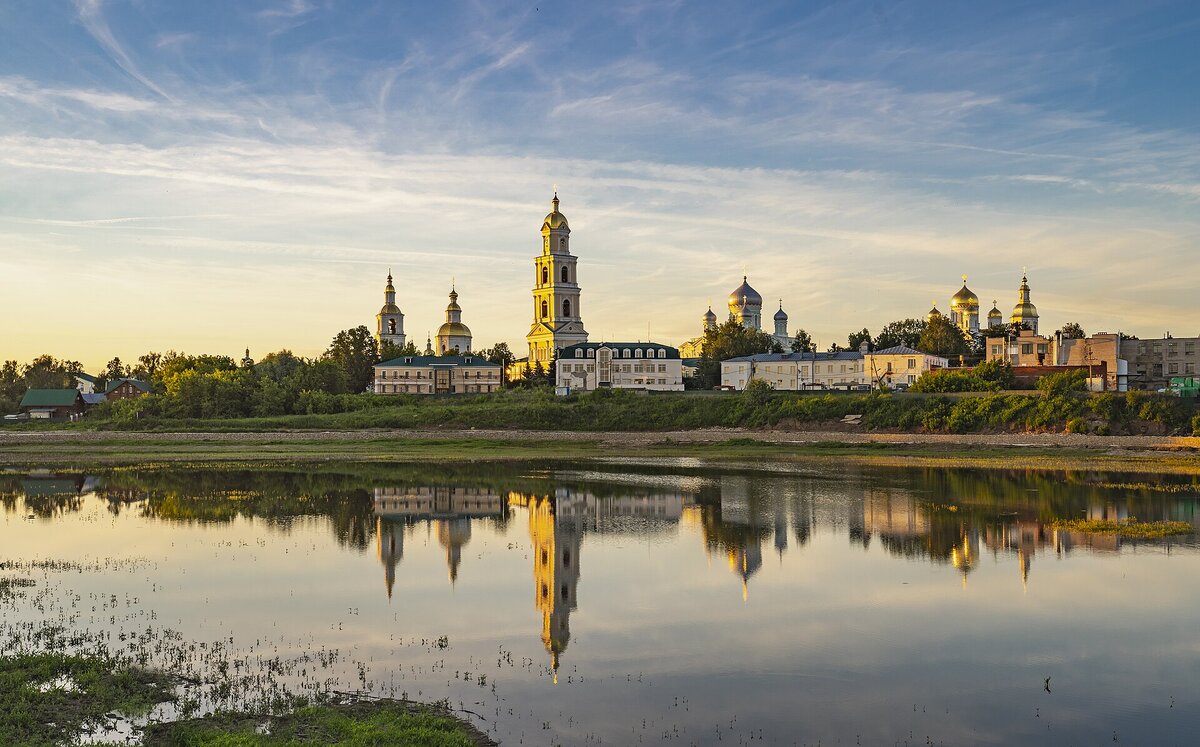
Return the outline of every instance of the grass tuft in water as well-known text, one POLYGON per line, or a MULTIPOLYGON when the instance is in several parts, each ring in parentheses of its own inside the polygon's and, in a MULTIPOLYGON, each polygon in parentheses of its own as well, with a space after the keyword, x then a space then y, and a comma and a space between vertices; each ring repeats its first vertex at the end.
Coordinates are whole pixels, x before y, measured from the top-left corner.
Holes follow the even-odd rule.
POLYGON ((1094 534, 1115 534, 1125 537, 1141 539, 1152 539, 1170 536, 1191 534, 1195 531, 1191 524, 1181 521, 1138 522, 1135 518, 1122 521, 1076 519, 1066 520, 1060 519, 1051 523, 1051 528, 1094 534))
POLYGON ((118 712, 126 716, 145 714, 156 704, 173 699, 171 683, 166 676, 156 672, 123 667, 104 657, 87 657, 48 653, 30 653, 0 657, 0 744, 37 746, 74 743, 79 737, 112 720, 108 714, 118 712))

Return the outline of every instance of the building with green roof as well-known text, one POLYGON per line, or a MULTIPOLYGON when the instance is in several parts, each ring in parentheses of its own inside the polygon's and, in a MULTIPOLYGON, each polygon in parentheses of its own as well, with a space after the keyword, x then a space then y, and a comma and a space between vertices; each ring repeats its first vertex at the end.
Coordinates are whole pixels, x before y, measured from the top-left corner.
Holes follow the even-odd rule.
POLYGON ((71 418, 81 415, 84 410, 84 399, 79 389, 28 389, 19 405, 19 411, 28 414, 31 419, 62 419, 71 418))

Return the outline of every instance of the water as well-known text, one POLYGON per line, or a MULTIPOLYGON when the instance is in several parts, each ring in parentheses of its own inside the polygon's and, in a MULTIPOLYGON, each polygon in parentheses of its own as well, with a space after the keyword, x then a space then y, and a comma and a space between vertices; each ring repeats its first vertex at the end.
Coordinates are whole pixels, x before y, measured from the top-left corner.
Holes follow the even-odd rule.
POLYGON ((368 691, 379 695, 448 701, 504 744, 1193 744, 1200 729, 1200 557, 1194 537, 1135 542, 1056 531, 1047 525, 1057 517, 1176 519, 1200 525, 1200 488, 1187 477, 1146 478, 1092 473, 706 464, 671 461, 459 467, 348 465, 277 469, 155 469, 0 475, 0 577, 30 577, 37 583, 0 602, 0 644, 29 643, 39 626, 61 625, 149 662, 192 672, 197 708, 253 702, 264 692, 368 691), (222 692, 221 678, 242 683, 222 692))

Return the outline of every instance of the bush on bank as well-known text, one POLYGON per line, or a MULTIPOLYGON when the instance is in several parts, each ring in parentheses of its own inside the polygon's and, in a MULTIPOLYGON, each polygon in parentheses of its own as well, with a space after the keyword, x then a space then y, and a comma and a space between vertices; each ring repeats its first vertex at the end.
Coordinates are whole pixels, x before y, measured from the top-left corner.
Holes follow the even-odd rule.
POLYGON ((1104 434, 1141 433, 1189 433, 1200 428, 1200 418, 1195 401, 1147 392, 1088 394, 1072 390, 1069 385, 1038 393, 986 393, 970 395, 871 394, 831 394, 776 392, 760 387, 738 394, 696 393, 644 394, 620 390, 602 390, 559 398, 549 388, 510 390, 495 394, 444 396, 338 394, 316 391, 301 392, 293 414, 275 414, 252 399, 229 398, 224 404, 198 407, 175 401, 177 395, 163 394, 104 404, 83 421, 83 427, 120 430, 225 430, 462 428, 603 431, 651 431, 717 427, 768 428, 832 422, 851 414, 859 414, 866 429, 939 432, 1006 431, 1065 431, 1104 434))

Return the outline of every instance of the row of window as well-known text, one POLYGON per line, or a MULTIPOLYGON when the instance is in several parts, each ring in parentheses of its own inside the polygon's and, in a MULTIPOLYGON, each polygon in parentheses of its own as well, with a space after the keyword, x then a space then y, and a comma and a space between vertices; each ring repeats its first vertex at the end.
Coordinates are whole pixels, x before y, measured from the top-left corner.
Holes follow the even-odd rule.
MULTIPOLYGON (((636 364, 632 365, 624 364, 616 364, 611 367, 614 372, 631 373, 667 373, 667 364, 657 364, 657 370, 654 364, 636 364)), ((573 372, 571 371, 593 373, 595 370, 595 364, 591 363, 584 364, 584 363, 573 364, 568 362, 559 363, 565 373, 573 372)))
MULTIPOLYGON (((653 358, 657 356, 659 358, 667 358, 667 353, 666 349, 661 348, 643 351, 643 348, 623 348, 618 351, 614 350, 614 357, 627 358, 653 358)), ((575 351, 575 358, 594 358, 596 349, 592 348, 585 349, 577 348, 575 351)))
MULTIPOLYGON (((1185 341, 1181 343, 1176 341, 1169 341, 1165 342, 1167 355, 1178 355, 1182 349, 1183 355, 1193 355, 1196 351, 1196 344, 1192 341, 1185 341)), ((1164 349, 1164 343, 1160 341, 1149 342, 1145 341, 1138 342, 1138 353, 1143 354, 1150 352, 1157 354, 1161 354, 1164 349)))
MULTIPOLYGON (((383 380, 390 379, 434 379, 434 369, 381 369, 379 378, 383 380)), ((492 379, 497 380, 501 377, 498 369, 457 369, 451 374, 454 379, 492 379)))
MULTIPOLYGON (((540 318, 545 319, 549 318, 549 306, 548 301, 542 300, 540 303, 540 318)), ((562 315, 565 317, 570 317, 572 308, 571 303, 569 299, 565 299, 562 303, 562 315)))
MULTIPOLYGON (((432 384, 406 384, 377 384, 377 393, 386 394, 413 393, 431 393, 435 390, 432 384)), ((484 393, 500 390, 499 381, 490 383, 470 384, 455 384, 453 391, 468 393, 484 393)))
MULTIPOLYGON (((840 373, 855 373, 859 371, 859 366, 855 363, 849 364, 826 364, 824 367, 826 373, 831 374, 835 373, 835 369, 840 373)), ((773 373, 794 375, 797 370, 797 366, 779 365, 763 365, 762 370, 766 373, 773 373)), ((813 373, 818 374, 822 373, 822 365, 815 365, 813 373)), ((798 369, 803 373, 807 374, 808 370, 808 366, 802 366, 798 369)))

